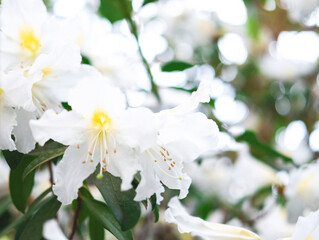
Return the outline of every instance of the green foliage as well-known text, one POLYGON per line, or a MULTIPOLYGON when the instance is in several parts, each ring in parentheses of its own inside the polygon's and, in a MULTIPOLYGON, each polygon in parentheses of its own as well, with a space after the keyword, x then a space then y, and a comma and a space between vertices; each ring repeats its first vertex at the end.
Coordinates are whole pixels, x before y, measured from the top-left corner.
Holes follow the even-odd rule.
POLYGON ((236 140, 240 142, 244 142, 248 143, 252 151, 252 154, 256 156, 256 157, 272 167, 276 168, 275 160, 278 158, 282 159, 285 163, 289 163, 295 165, 296 165, 292 159, 292 158, 286 156, 264 143, 260 142, 254 132, 247 130, 241 135, 237 137, 236 136, 236 140))
POLYGON ((181 61, 171 61, 166 63, 161 67, 162 71, 167 72, 178 71, 182 71, 189 68, 193 67, 193 65, 189 63, 181 61))
POLYGON ((159 0, 144 0, 143 5, 144 6, 150 3, 156 2, 159 0))
POLYGON ((90 240, 104 240, 105 238, 104 230, 103 226, 95 217, 91 215, 89 219, 89 230, 90 240))
POLYGON ((157 200, 156 194, 155 194, 151 196, 150 201, 152 206, 152 210, 154 213, 155 218, 155 222, 158 222, 159 218, 159 208, 156 202, 157 200))
POLYGON ((51 196, 43 201, 44 202, 37 212, 32 215, 28 220, 25 225, 23 225, 18 231, 18 235, 17 233, 15 239, 18 240, 32 239, 33 240, 42 239, 42 231, 43 225, 47 220, 51 219, 55 216, 61 205, 61 203, 57 200, 55 196, 51 196))
POLYGON ((34 176, 35 172, 33 171, 25 178, 23 178, 23 173, 25 169, 33 159, 34 157, 26 155, 25 155, 15 169, 10 171, 9 181, 10 193, 12 201, 15 206, 19 211, 24 212, 24 211, 26 207, 27 201, 32 190, 34 182, 34 176))
POLYGON ((2 151, 2 153, 5 159, 9 166, 12 170, 16 168, 20 162, 23 156, 23 154, 18 152, 19 151, 12 151, 4 150, 6 151, 2 151))
POLYGON ((80 191, 80 196, 82 200, 83 200, 90 212, 90 215, 94 217, 104 228, 108 230, 119 240, 128 240, 133 239, 131 231, 122 231, 121 226, 116 219, 108 206, 102 202, 96 200, 92 198, 88 192, 83 187, 80 191))
POLYGON ((101 15, 106 18, 112 23, 113 23, 117 21, 130 18, 132 10, 132 4, 130 0, 101 0, 99 10, 98 10, 101 15))
POLYGON ((67 147, 63 146, 53 149, 49 149, 42 154, 35 158, 31 160, 24 170, 23 175, 23 179, 28 176, 31 172, 41 165, 55 158, 63 155, 67 147))
POLYGON ((121 179, 117 177, 112 176, 111 174, 107 172, 103 173, 103 178, 96 178, 97 172, 92 178, 94 183, 97 187, 101 193, 104 199, 112 211, 115 217, 120 224, 123 231, 130 229, 136 224, 139 219, 140 215, 140 204, 133 200, 135 196, 135 192, 133 188, 127 191, 121 191, 121 179))

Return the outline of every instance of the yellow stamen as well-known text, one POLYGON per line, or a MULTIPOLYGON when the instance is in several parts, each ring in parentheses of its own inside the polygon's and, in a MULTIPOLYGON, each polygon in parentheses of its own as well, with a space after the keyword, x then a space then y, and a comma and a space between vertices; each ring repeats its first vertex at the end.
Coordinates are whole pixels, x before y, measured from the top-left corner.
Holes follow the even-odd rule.
POLYGON ((32 28, 28 27, 24 27, 26 28, 21 29, 19 34, 20 36, 21 44, 22 48, 23 48, 30 51, 33 54, 31 55, 36 55, 39 49, 40 45, 39 39, 36 36, 32 28))
POLYGON ((105 112, 101 111, 95 111, 91 120, 94 127, 107 129, 111 126, 112 122, 112 120, 105 112))

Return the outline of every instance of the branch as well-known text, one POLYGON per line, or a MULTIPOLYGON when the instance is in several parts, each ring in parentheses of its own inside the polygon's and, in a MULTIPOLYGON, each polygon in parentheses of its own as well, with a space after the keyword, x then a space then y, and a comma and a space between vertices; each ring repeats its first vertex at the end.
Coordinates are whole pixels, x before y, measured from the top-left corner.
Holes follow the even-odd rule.
POLYGON ((80 197, 78 197, 77 200, 77 205, 73 221, 72 231, 69 237, 69 240, 72 240, 75 234, 77 227, 78 219, 82 203, 82 201, 80 197))

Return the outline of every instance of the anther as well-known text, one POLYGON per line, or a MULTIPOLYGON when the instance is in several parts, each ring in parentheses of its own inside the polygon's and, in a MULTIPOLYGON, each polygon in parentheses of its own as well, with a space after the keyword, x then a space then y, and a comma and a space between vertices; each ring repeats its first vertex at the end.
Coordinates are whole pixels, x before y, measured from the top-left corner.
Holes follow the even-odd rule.
POLYGON ((78 143, 77 145, 77 149, 79 149, 80 148, 78 143))
POLYGON ((91 159, 90 161, 92 164, 93 160, 93 159, 91 159))
POLYGON ((106 163, 106 158, 104 158, 102 162, 105 163, 106 163))
POLYGON ((176 164, 175 160, 174 162, 173 160, 173 164, 176 164))
POLYGON ((171 170, 171 167, 169 167, 168 170, 171 170))
POLYGON ((91 156, 92 156, 92 153, 90 152, 87 153, 91 156))
POLYGON ((166 149, 167 156, 169 156, 170 155, 168 151, 166 149))
POLYGON ((115 154, 117 152, 115 148, 114 151, 115 154))
POLYGON ((108 150, 106 150, 106 154, 108 154, 108 150))
POLYGON ((163 157, 165 157, 165 155, 161 150, 160 152, 163 157))
POLYGON ((87 161, 82 161, 82 164, 85 164, 86 162, 87 161))
POLYGON ((61 108, 63 107, 59 104, 58 107, 61 108))
POLYGON ((154 162, 157 162, 157 160, 154 160, 154 162))
POLYGON ((43 103, 39 104, 45 108, 47 107, 46 104, 43 103))
POLYGON ((45 109, 42 107, 41 108, 41 109, 44 113, 45 109))
POLYGON ((169 164, 173 167, 175 166, 173 164, 169 164))

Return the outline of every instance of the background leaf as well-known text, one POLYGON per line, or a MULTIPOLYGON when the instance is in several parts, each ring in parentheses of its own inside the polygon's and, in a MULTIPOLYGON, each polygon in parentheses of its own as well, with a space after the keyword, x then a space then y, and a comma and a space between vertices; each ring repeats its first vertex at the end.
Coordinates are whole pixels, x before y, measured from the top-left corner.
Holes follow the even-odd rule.
POLYGON ((92 178, 94 183, 97 187, 101 193, 104 199, 114 214, 117 220, 121 225, 123 231, 130 229, 136 224, 139 219, 140 215, 140 204, 134 200, 135 194, 134 188, 127 191, 121 191, 121 179, 117 177, 112 176, 111 174, 107 172, 103 173, 103 178, 99 179, 96 176, 97 170, 92 178))
POLYGON ((23 177, 23 173, 27 165, 31 162, 34 157, 26 155, 25 155, 19 164, 16 169, 10 171, 9 182, 10 193, 12 201, 15 206, 19 211, 24 212, 24 211, 26 207, 27 201, 32 190, 34 183, 34 177, 35 173, 34 171, 29 174, 24 180, 23 177))
POLYGON ((161 67, 162 69, 162 71, 167 72, 178 71, 182 71, 189 68, 193 67, 193 65, 189 63, 181 61, 171 61, 166 63, 161 67))
POLYGON ((123 19, 130 18, 130 17, 132 10, 132 4, 130 0, 101 0, 100 3, 99 12, 102 16, 106 18, 112 23, 123 19))
POLYGON ((21 160, 24 155, 23 154, 18 152, 19 151, 12 151, 4 150, 6 151, 2 151, 2 153, 6 161, 11 169, 15 169, 17 167, 21 160))
POLYGON ((51 219, 56 216, 56 214, 59 209, 61 205, 61 204, 54 195, 50 197, 46 199, 45 199, 44 203, 38 210, 26 223, 23 227, 23 228, 16 237, 17 240, 24 240, 28 239, 37 240, 42 238, 42 233, 43 225, 47 220, 51 219))
POLYGON ((80 196, 85 203, 90 212, 90 216, 91 214, 104 228, 108 230, 119 240, 128 240, 133 239, 131 231, 122 231, 121 227, 120 225, 107 205, 102 202, 96 200, 89 197, 88 196, 87 189, 86 191, 83 187, 80 191, 80 196))
POLYGON ((90 216, 89 221, 89 230, 90 240, 104 240, 105 238, 104 229, 100 222, 93 216, 90 216))

